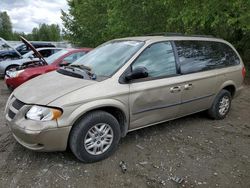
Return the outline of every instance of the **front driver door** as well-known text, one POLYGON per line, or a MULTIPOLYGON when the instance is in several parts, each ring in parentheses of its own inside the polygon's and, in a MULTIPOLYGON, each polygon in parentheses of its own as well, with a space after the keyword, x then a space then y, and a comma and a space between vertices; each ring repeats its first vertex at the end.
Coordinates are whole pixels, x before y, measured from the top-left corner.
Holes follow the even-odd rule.
POLYGON ((172 47, 171 42, 159 42, 151 45, 142 52, 132 65, 131 68, 132 70, 138 67, 143 67, 147 68, 149 75, 147 78, 134 80, 130 84, 130 94, 129 98, 130 110, 130 130, 145 126, 170 119, 174 118, 177 114, 179 110, 179 106, 181 99, 181 88, 179 84, 174 53, 172 47))

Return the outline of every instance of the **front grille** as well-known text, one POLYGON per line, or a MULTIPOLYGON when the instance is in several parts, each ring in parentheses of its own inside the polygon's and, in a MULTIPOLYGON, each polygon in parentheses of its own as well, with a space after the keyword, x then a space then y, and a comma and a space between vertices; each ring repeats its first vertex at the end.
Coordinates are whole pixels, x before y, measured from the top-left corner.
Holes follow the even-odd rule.
POLYGON ((13 119, 14 118, 16 114, 10 110, 9 109, 8 114, 9 118, 13 119))
POLYGON ((14 118, 19 110, 26 104, 14 97, 12 97, 10 102, 9 104, 8 115, 11 120, 14 119, 14 118), (14 110, 11 110, 12 109, 14 110))
POLYGON ((26 104, 17 99, 15 99, 13 103, 12 102, 12 106, 17 110, 19 110, 26 104))

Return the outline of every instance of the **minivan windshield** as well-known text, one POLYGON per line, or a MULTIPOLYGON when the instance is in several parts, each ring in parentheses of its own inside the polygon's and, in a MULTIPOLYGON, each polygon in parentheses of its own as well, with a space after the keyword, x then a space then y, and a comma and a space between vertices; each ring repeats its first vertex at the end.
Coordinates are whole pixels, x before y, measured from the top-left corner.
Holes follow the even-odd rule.
POLYGON ((83 65, 89 67, 94 74, 98 77, 109 77, 113 74, 131 58, 144 44, 145 43, 141 41, 123 40, 116 40, 118 41, 113 41, 106 43, 105 43, 99 47, 98 47, 87 54, 81 58, 75 61, 72 65, 83 65))

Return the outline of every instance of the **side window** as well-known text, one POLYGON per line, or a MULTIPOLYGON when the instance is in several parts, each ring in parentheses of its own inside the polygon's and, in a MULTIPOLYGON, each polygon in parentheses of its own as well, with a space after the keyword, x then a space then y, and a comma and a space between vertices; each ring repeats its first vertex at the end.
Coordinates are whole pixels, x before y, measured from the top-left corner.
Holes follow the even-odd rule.
POLYGON ((66 61, 68 63, 72 63, 85 54, 84 52, 76 52, 78 53, 74 53, 64 58, 63 61, 66 61))
POLYGON ((227 67, 227 66, 231 66, 240 64, 240 60, 238 56, 232 48, 226 44, 222 43, 219 43, 219 49, 220 47, 219 51, 221 52, 221 58, 223 62, 223 65, 227 67))
POLYGON ((52 50, 48 49, 44 50, 41 50, 39 51, 40 53, 43 57, 50 57, 48 56, 52 55, 52 50))
POLYGON ((231 47, 223 43, 218 42, 206 41, 177 41, 175 42, 179 58, 181 71, 184 74, 192 73, 197 72, 214 69, 217 68, 221 68, 237 64, 239 64, 239 59, 231 47))
POLYGON ((137 67, 143 67, 147 68, 149 75, 149 77, 155 77, 168 76, 176 74, 176 68, 175 59, 171 43, 169 42, 163 42, 161 43, 157 43, 152 45, 142 52, 142 53, 136 60, 132 65, 132 70, 133 70, 137 67))

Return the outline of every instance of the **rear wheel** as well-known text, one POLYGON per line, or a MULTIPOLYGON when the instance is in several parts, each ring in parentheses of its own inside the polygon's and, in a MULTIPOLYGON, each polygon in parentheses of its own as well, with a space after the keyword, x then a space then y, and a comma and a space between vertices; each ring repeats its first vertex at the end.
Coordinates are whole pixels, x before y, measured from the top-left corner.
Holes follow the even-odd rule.
POLYGON ((102 160, 110 156, 114 152, 118 145, 121 135, 118 121, 115 117, 108 113, 103 111, 96 111, 88 114, 75 125, 72 129, 69 140, 69 145, 73 153, 80 161, 87 162, 94 162, 102 160))
POLYGON ((211 118, 219 120, 220 119, 224 119, 230 110, 232 97, 231 98, 231 93, 228 91, 223 89, 216 97, 214 101, 212 106, 211 107, 208 111, 208 113, 211 118))

